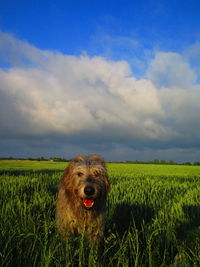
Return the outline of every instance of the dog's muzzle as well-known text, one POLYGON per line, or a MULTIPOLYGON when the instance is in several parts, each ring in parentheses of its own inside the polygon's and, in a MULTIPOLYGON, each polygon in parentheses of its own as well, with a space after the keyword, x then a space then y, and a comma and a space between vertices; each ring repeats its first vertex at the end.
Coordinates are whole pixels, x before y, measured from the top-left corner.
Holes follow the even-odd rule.
POLYGON ((82 202, 85 208, 87 209, 91 209, 93 206, 95 202, 95 199, 94 199, 96 191, 94 187, 89 185, 88 185, 84 188, 83 192, 84 190, 84 194, 85 196, 86 197, 82 198, 82 202))

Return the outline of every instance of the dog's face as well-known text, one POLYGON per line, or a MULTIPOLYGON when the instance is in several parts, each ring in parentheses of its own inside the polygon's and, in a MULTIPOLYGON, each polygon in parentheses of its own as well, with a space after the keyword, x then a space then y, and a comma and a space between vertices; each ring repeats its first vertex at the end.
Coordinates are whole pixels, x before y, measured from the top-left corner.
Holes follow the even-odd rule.
POLYGON ((107 193, 109 190, 110 186, 107 173, 105 166, 105 162, 103 160, 100 156, 85 156, 83 157, 77 157, 71 162, 66 171, 64 176, 64 180, 66 191, 70 192, 76 199, 76 201, 79 201, 83 207, 87 209, 91 209, 95 207, 98 201, 106 198, 107 193))

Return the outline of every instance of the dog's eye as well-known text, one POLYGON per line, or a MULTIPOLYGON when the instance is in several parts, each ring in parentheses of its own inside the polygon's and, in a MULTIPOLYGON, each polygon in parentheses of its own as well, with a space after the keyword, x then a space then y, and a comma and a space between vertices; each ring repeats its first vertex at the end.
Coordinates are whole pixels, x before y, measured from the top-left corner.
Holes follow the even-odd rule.
POLYGON ((78 172, 77 174, 79 177, 83 176, 83 173, 82 172, 78 172))

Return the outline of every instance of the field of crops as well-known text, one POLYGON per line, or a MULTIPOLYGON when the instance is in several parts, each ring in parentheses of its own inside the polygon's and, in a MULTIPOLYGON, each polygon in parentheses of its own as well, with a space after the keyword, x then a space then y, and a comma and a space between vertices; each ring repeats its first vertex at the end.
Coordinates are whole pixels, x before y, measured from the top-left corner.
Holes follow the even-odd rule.
POLYGON ((72 237, 65 243, 61 241, 55 230, 55 201, 58 182, 67 163, 20 161, 0 161, 0 266, 11 266, 104 266, 153 266, 157 267, 162 266, 200 266, 200 167, 196 166, 117 164, 111 163, 107 165, 112 187, 108 200, 105 239, 104 245, 99 249, 89 246, 84 236, 72 237))

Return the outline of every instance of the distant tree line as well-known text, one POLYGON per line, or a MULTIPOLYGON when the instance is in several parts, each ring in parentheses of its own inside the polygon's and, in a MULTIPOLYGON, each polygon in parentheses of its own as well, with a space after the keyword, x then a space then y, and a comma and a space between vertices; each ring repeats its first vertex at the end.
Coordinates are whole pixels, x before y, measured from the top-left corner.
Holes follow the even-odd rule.
POLYGON ((69 159, 68 159, 57 157, 46 158, 42 156, 41 157, 33 158, 32 157, 24 158, 8 157, 0 157, 0 160, 23 160, 38 161, 46 161, 61 162, 67 162, 71 160, 69 159))
POLYGON ((118 163, 122 163, 139 164, 150 164, 167 165, 185 165, 196 166, 200 166, 200 162, 189 162, 177 163, 173 160, 168 160, 170 161, 164 160, 155 159, 151 161, 143 161, 135 160, 131 161, 133 160, 119 161, 109 161, 110 163, 112 162, 118 163))
MULTIPOLYGON (((139 164, 152 164, 169 165, 181 165, 196 166, 200 166, 200 162, 189 162, 177 163, 173 160, 165 160, 155 159, 151 161, 127 160, 123 161, 107 161, 110 163, 120 163, 139 164)), ((68 159, 59 157, 54 157, 46 158, 42 156, 40 157, 34 158, 30 157, 26 158, 6 157, 0 157, 0 160, 26 160, 39 161, 43 161, 62 162, 68 162, 72 159, 68 159)))

